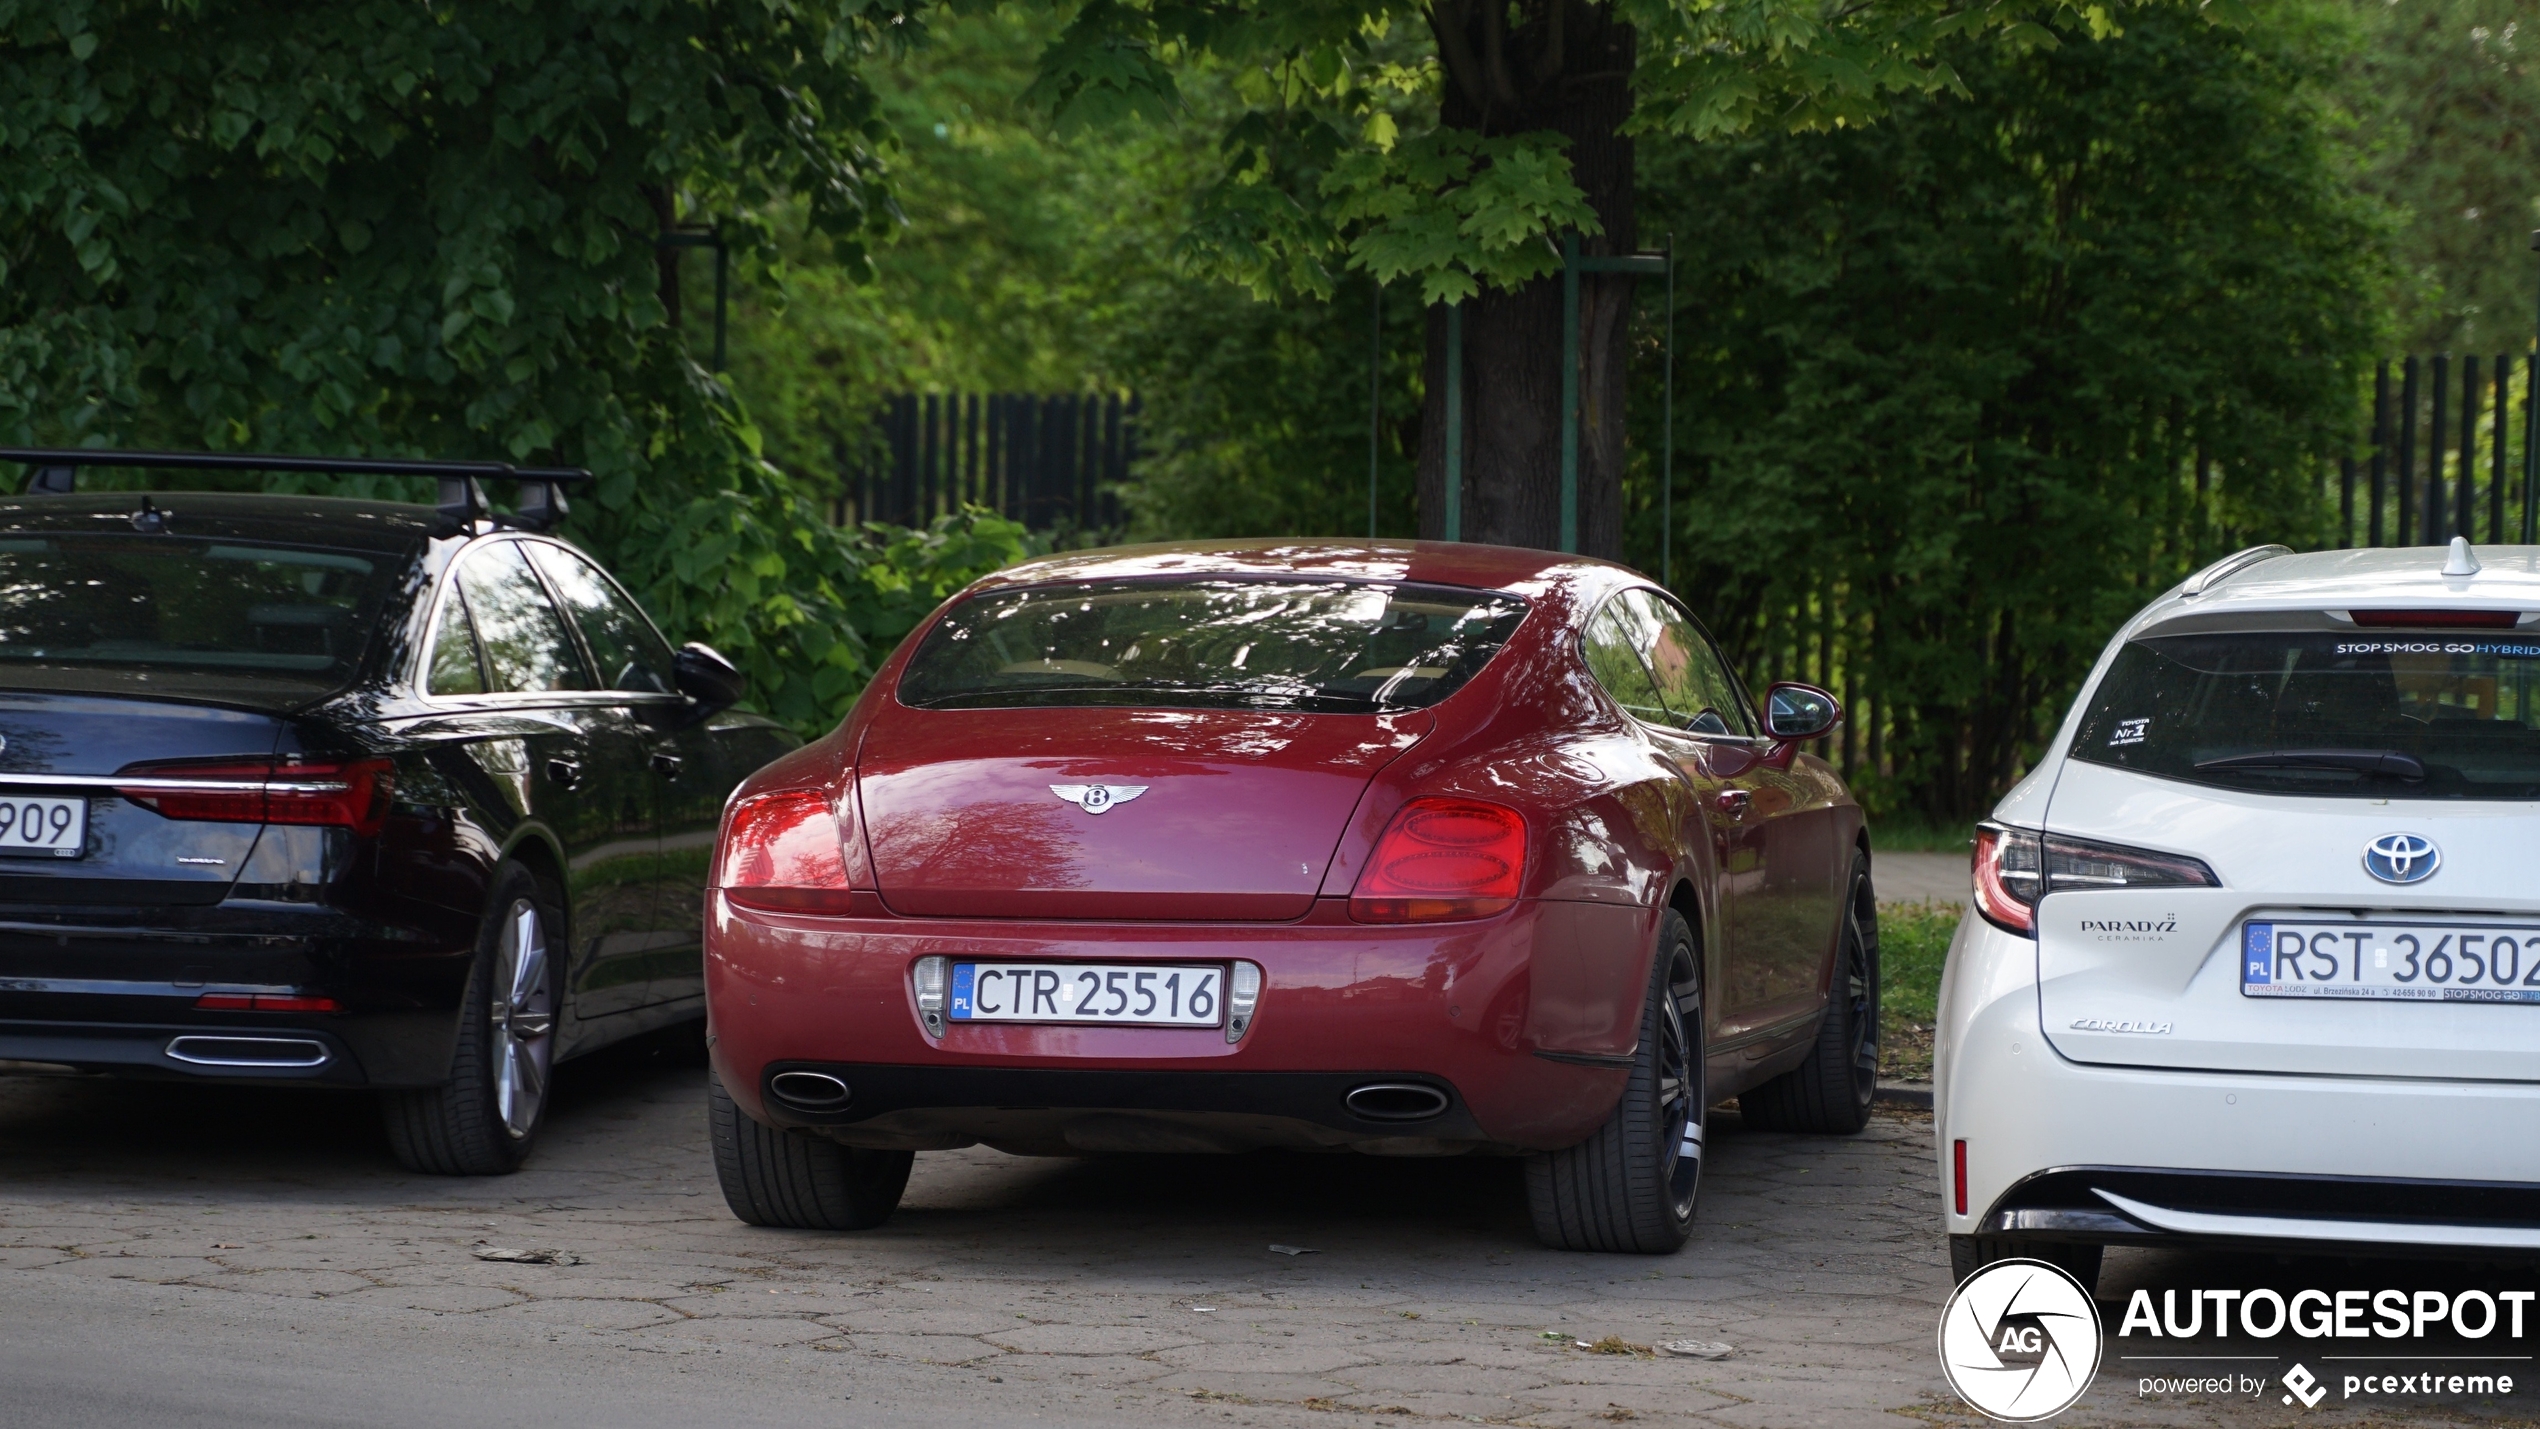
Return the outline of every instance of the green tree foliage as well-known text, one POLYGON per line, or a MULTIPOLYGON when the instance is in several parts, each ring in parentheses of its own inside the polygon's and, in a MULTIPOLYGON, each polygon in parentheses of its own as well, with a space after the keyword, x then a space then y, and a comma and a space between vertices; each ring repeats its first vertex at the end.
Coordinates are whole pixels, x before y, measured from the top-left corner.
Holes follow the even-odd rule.
MULTIPOLYGON (((2172 13, 2135 11, 2121 39, 1958 61, 1975 101, 1916 100, 1871 129, 1685 147, 1650 158, 1643 199, 1686 254, 1678 450, 1691 456, 1675 503, 1678 582, 1753 675, 1815 675, 1867 696, 1892 772, 1881 797, 1936 821, 1970 818, 2031 758, 2114 624, 2199 563, 2256 540, 2316 541, 2324 532, 2323 467, 2350 442, 2358 371, 2382 338, 2365 297, 2378 287, 2376 210, 2347 186, 2328 92, 2351 40, 2337 16, 2302 3, 2273 3, 2247 28, 2227 31, 2172 13)), ((1654 526, 1643 519, 1637 559, 1655 567, 1654 526)), ((1655 416, 1646 360, 1635 410, 1655 416)))
POLYGON ((2352 0, 2366 39, 2349 64, 2347 91, 2363 122, 2364 182, 2406 216, 2393 242, 2398 268, 2399 341, 2410 351, 2518 352, 2530 349, 2540 292, 2540 258, 2528 246, 2531 231, 2540 227, 2540 15, 2519 0, 2352 0))
MULTIPOLYGON (((1492 90, 1562 73, 1563 2, 1490 5, 1469 0, 1102 0, 1082 5, 1043 57, 1036 95, 1068 127, 1171 119, 1184 111, 1190 71, 1231 73, 1240 100, 1223 123, 1224 172, 1204 195, 1185 251, 1204 268, 1262 290, 1330 295, 1345 268, 1415 284, 1430 303, 1472 296, 1484 285, 1513 288, 1557 269, 1556 235, 1569 229, 1596 232, 1598 220, 1572 173, 1569 140, 1548 128, 1510 134, 1440 123, 1438 107, 1452 85, 1466 85, 1487 109, 1492 90)), ((2016 50, 2053 43, 2038 14, 2072 15, 2105 32, 2110 6, 2012 0, 1883 0, 1833 7, 1791 0, 1696 4, 1680 0, 1590 0, 1635 35, 1633 132, 1707 139, 1759 127, 1807 131, 1868 122, 1895 96, 1960 88, 1941 47, 1962 36, 1985 35, 2016 50)))
MULTIPOLYGON (((674 225, 718 225, 749 281, 781 257, 766 217, 787 205, 831 260, 853 273, 894 214, 875 151, 885 131, 858 66, 913 31, 908 6, 864 0, 777 4, 609 0, 364 0, 314 7, 232 0, 0 0, 0 433, 15 441, 497 457, 589 465, 602 479, 575 524, 679 634, 710 639, 744 664, 770 711, 807 728, 824 724, 864 677, 869 658, 856 621, 910 598, 865 533, 835 531, 760 455, 757 431, 681 340, 655 235, 674 225)), ((995 525, 947 531, 909 548, 929 589, 955 567, 1019 550, 1015 532, 995 525)))

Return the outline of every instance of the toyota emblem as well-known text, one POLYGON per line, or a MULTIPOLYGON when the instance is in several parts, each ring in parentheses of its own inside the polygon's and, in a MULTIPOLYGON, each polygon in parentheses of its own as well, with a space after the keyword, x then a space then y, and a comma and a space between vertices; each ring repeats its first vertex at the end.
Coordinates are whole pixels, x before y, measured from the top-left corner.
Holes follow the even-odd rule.
POLYGON ((2376 838, 2367 845, 2363 860, 2365 868, 2374 878, 2387 883, 2404 885, 2422 881, 2435 873, 2440 865, 2440 852, 2428 838, 2408 833, 2391 833, 2376 838))

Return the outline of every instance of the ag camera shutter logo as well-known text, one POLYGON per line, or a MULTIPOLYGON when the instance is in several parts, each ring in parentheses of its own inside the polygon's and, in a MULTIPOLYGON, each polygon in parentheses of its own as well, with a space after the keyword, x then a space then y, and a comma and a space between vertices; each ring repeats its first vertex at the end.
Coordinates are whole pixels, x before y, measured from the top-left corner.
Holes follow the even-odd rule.
POLYGON ((1945 1307, 1939 1330, 1939 1354, 1947 1381, 1966 1403, 1990 1418, 2023 1424, 2053 1417, 2076 1403, 2092 1382, 2101 1357, 2101 1325, 2095 1302, 2073 1277, 2058 1268, 2037 1260, 2015 1259, 1992 1263, 1963 1282, 1945 1307))

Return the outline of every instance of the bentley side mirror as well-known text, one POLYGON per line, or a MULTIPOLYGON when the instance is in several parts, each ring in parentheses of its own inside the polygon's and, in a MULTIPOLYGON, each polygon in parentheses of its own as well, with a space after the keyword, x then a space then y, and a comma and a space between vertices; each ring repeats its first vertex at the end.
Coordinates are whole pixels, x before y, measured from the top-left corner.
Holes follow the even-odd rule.
POLYGON ((674 681, 679 692, 708 710, 719 710, 738 703, 747 693, 747 682, 742 673, 716 650, 700 642, 689 642, 676 653, 673 663, 674 681))
POLYGON ((1767 732, 1776 741, 1796 743, 1821 737, 1834 729, 1842 717, 1841 705, 1832 694, 1813 686, 1794 682, 1772 684, 1765 693, 1765 721, 1767 732))

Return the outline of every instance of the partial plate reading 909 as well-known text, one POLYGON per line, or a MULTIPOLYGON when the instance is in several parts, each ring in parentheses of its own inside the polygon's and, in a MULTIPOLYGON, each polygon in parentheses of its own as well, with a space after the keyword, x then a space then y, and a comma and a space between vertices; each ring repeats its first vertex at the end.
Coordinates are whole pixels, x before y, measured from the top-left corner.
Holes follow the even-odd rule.
POLYGON ((1184 1026, 1217 1026, 1222 1019, 1222 965, 1113 965, 963 962, 953 965, 948 1014, 950 1020, 1184 1026))
POLYGON ((2243 995, 2356 999, 2540 1003, 2540 926, 2482 923, 2251 922, 2243 927, 2243 995))
POLYGON ((0 855, 78 858, 84 850, 88 800, 79 798, 17 796, 0 799, 0 855))

